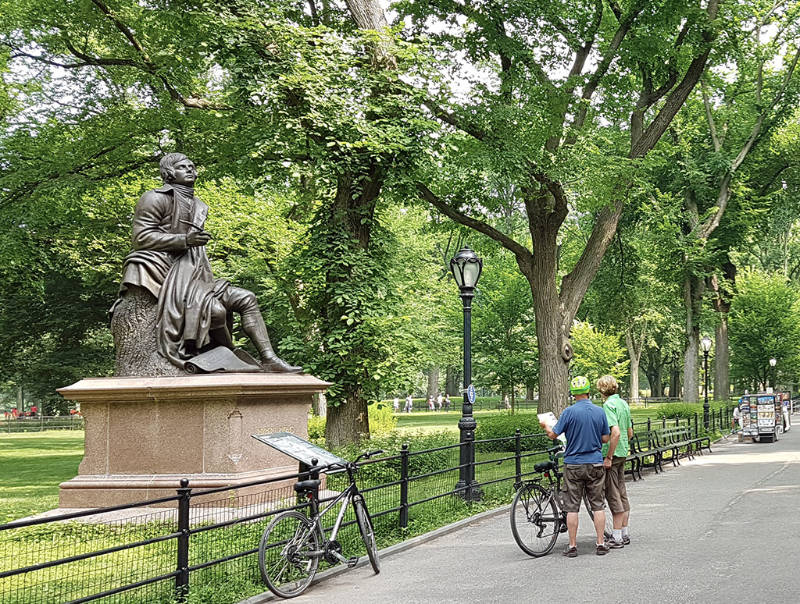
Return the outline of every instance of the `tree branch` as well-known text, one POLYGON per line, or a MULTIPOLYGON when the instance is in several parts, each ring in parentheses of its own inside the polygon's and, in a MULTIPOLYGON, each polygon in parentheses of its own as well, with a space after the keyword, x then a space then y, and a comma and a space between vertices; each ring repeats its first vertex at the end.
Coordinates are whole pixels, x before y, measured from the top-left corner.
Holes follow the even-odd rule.
POLYGON ((624 205, 621 194, 618 200, 612 204, 605 206, 599 213, 591 234, 580 258, 571 272, 562 278, 560 298, 564 308, 563 316, 565 321, 571 323, 572 319, 576 316, 584 295, 596 274, 605 253, 614 237, 624 205))
MULTIPOLYGON (((102 0, 90 0, 94 5, 105 15, 122 34, 141 57, 144 70, 160 80, 172 99, 189 108, 225 110, 231 107, 216 104, 205 99, 193 97, 186 97, 179 92, 163 74, 159 73, 158 68, 149 56, 143 46, 137 39, 130 27, 120 20, 102 0)), ((68 49, 79 58, 91 63, 102 66, 104 64, 87 55, 76 54, 77 49, 65 37, 65 43, 68 49)), ((134 61, 133 66, 138 66, 134 61)))
POLYGON ((423 101, 423 105, 429 109, 434 116, 441 121, 446 123, 463 132, 470 135, 474 138, 482 141, 487 137, 487 133, 483 130, 471 124, 466 124, 454 114, 441 107, 431 99, 423 101))
POLYGON ((713 145, 715 152, 719 152, 721 148, 721 143, 717 133, 716 125, 711 110, 710 101, 707 92, 705 82, 701 82, 701 88, 706 117, 709 127, 713 145))
POLYGON ((496 241, 517 256, 518 260, 523 259, 528 263, 532 254, 527 248, 500 231, 482 221, 473 218, 455 209, 436 195, 422 183, 416 182, 416 188, 421 198, 436 208, 451 219, 458 223, 480 232, 496 241))
POLYGON ((704 50, 692 60, 682 80, 670 93, 661 109, 648 127, 642 133, 640 137, 631 140, 631 150, 629 156, 633 158, 642 157, 654 147, 686 100, 703 73, 711 50, 711 43, 716 35, 711 26, 712 22, 717 18, 720 0, 709 0, 706 12, 709 21, 703 31, 704 50))

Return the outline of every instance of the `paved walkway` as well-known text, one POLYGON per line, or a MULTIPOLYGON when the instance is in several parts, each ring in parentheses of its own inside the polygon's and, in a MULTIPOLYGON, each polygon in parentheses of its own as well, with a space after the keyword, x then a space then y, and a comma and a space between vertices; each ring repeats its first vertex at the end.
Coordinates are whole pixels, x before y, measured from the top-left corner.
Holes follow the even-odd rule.
POLYGON ((632 505, 631 529, 632 545, 602 557, 594 556, 593 533, 582 514, 578 542, 580 556, 571 560, 559 555, 567 542, 566 535, 560 537, 553 554, 541 559, 530 558, 519 549, 511 536, 508 513, 473 523, 460 530, 383 559, 382 574, 375 576, 367 565, 314 584, 294 602, 358 603, 535 602, 548 600, 568 603, 611 602, 646 604, 655 602, 719 604, 734 602, 794 603, 800 601, 800 416, 795 416, 798 425, 774 444, 722 442, 712 447, 715 453, 682 462, 682 466, 658 475, 646 471, 645 480, 627 484, 632 505))

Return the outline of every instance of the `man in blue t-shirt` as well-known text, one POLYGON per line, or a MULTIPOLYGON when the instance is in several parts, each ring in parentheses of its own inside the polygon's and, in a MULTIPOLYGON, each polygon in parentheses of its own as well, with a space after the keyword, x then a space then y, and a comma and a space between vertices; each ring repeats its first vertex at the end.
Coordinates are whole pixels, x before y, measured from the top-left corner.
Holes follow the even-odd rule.
POLYGON ((564 432, 567 441, 564 459, 565 469, 565 488, 563 492, 563 507, 567 514, 567 525, 569 537, 569 545, 563 554, 568 557, 577 557, 577 547, 578 511, 585 492, 593 513, 593 519, 597 537, 596 544, 596 555, 604 555, 610 551, 604 540, 605 515, 604 508, 604 496, 605 472, 601 450, 602 444, 608 442, 610 433, 608 422, 603 409, 593 404, 588 397, 590 386, 588 379, 583 376, 577 376, 571 382, 570 391, 575 397, 575 403, 563 411, 558 421, 551 430, 541 423, 550 438, 555 439, 564 432))

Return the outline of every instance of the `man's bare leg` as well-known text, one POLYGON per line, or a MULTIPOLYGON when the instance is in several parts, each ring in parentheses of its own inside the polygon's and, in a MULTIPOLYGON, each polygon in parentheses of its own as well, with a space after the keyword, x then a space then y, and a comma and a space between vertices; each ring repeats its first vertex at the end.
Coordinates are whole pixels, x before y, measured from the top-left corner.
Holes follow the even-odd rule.
POLYGON ((578 520, 578 512, 567 512, 567 526, 568 530, 569 542, 570 547, 577 547, 576 538, 577 540, 578 520))
POLYGON ((605 514, 604 510, 593 511, 593 521, 596 532, 597 537, 596 544, 603 544, 605 541, 604 530, 605 532, 605 514))

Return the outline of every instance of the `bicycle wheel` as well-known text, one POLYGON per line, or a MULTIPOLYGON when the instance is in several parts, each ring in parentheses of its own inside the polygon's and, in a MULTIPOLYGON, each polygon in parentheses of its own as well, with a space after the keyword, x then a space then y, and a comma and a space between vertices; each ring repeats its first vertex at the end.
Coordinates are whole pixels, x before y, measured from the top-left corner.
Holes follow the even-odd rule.
POLYGON ((380 573, 380 561, 376 544, 373 526, 364 501, 361 495, 353 499, 353 503, 356 519, 362 538, 366 547, 368 557, 375 574, 380 573))
POLYGON ((259 546, 259 568, 263 579, 273 593, 285 599, 300 595, 308 586, 316 573, 319 562, 319 538, 308 519, 298 511, 289 511, 278 515, 270 523, 263 534, 259 546))
POLYGON ((561 520, 558 506, 552 492, 535 483, 526 483, 519 488, 512 503, 511 512, 511 527, 514 538, 520 548, 526 553, 534 557, 540 557, 548 554, 553 548, 561 528, 561 520))
MULTIPOLYGON (((604 537, 606 541, 610 540, 613 536, 613 516, 607 505, 605 505, 605 518, 604 537)), ((588 495, 584 492, 583 502, 592 523, 593 523, 594 519, 589 500, 588 495)))

